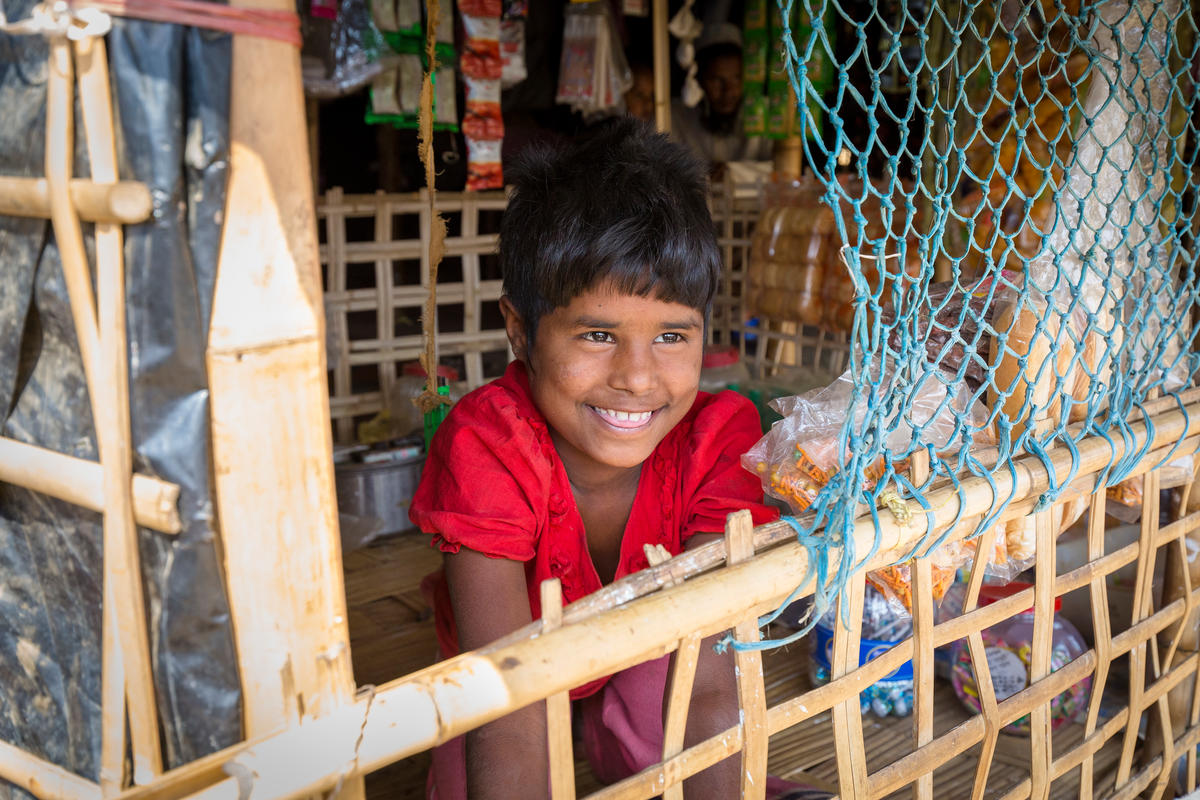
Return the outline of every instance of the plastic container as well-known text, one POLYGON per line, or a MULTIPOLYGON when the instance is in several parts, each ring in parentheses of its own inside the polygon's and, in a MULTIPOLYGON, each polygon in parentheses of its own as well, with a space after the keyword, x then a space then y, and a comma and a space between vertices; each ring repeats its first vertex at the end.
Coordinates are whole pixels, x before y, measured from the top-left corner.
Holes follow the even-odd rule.
MULTIPOLYGON (((912 634, 911 616, 897 612, 882 594, 868 584, 864 600, 859 666, 879 657, 912 634)), ((860 707, 863 713, 871 712, 879 716, 908 716, 913 706, 913 669, 911 661, 906 661, 895 671, 860 692, 860 707)), ((842 624, 837 619, 838 610, 835 604, 817 623, 812 637, 811 676, 814 684, 824 684, 830 680, 834 625, 842 624)))
MULTIPOLYGON (((1028 609, 981 632, 997 700, 1002 701, 1028 686, 1034 619, 1033 609, 1028 609)), ((955 643, 951 669, 951 681, 956 694, 967 709, 976 713, 980 711, 980 702, 968 645, 965 640, 955 643)), ((1079 631, 1068 620, 1056 615, 1053 626, 1050 670, 1056 671, 1088 651, 1087 645, 1079 631)), ((1092 679, 1088 676, 1053 699, 1050 704, 1051 728, 1057 728, 1077 719, 1086 712, 1092 679)), ((1014 582, 1004 586, 984 586, 980 594, 980 605, 986 605, 1029 587, 1027 583, 1014 582)), ((1026 715, 1005 727, 1006 732, 1028 734, 1030 729, 1030 718, 1026 715)), ((1061 609, 1061 601, 1056 597, 1055 612, 1061 609)))
POLYGON ((743 384, 751 378, 746 366, 741 360, 737 347, 731 345, 705 347, 699 384, 700 390, 715 393, 731 387, 743 384))

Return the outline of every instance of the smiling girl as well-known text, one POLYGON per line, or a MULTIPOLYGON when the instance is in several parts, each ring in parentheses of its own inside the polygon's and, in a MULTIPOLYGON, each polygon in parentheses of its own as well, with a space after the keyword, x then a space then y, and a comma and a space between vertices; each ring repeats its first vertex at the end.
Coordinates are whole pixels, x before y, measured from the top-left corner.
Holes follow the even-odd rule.
MULTIPOLYGON (((741 468, 739 458, 759 437, 759 419, 750 403, 732 392, 712 395, 698 391, 706 319, 718 280, 719 256, 707 206, 703 170, 684 149, 628 118, 566 151, 537 150, 512 172, 514 188, 501 228, 500 257, 504 279, 503 315, 515 359, 503 377, 469 394, 454 407, 433 441, 410 517, 444 553, 444 571, 430 582, 442 657, 478 648, 540 617, 539 583, 557 576, 568 604, 647 565, 642 545, 661 545, 673 554, 721 536, 727 514, 749 507, 757 525, 776 516, 763 504, 759 479, 741 468)), ((536 703, 436 749, 429 796, 443 799, 545 797, 548 771, 544 706, 536 703)), ((603 782, 617 781, 660 759, 662 744, 662 698, 669 663, 665 657, 571 691, 592 769, 603 782)), ((695 679, 685 744, 694 744, 738 723, 732 656, 704 646, 695 679)), ((739 758, 717 763, 684 784, 690 798, 736 797, 739 758)))

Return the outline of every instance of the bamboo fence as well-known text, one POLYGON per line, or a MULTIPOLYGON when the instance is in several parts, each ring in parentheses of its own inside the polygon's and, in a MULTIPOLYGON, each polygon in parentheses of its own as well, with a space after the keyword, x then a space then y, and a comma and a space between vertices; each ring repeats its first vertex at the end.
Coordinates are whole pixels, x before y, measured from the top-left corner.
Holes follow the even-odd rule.
MULTIPOLYGON (((1180 569, 1155 604, 1151 585, 1156 559, 1187 567, 1186 550, 1194 547, 1200 511, 1187 511, 1186 496, 1169 523, 1159 525, 1157 463, 1178 443, 1175 455, 1196 453, 1200 439, 1187 433, 1200 415, 1200 391, 1191 391, 1182 411, 1169 400, 1152 406, 1153 434, 1139 422, 1129 443, 1087 438, 1079 446, 1080 471, 1063 500, 1089 494, 1088 559, 1059 573, 1054 563, 1055 535, 1045 527, 1035 586, 985 607, 976 606, 983 570, 973 571, 962 616, 935 623, 930 602, 916 603, 915 635, 860 667, 858 616, 865 585, 861 576, 848 587, 852 625, 835 631, 832 681, 768 705, 758 654, 738 654, 742 724, 685 750, 669 735, 661 764, 588 796, 600 798, 671 796, 684 778, 725 757, 741 757, 745 770, 744 797, 761 797, 769 738, 828 714, 837 766, 836 785, 840 797, 881 798, 910 785, 916 797, 933 797, 933 773, 973 748, 979 748, 971 769, 957 768, 958 797, 1049 797, 1057 781, 1079 784, 1079 797, 1164 796, 1182 758, 1184 790, 1195 788, 1194 753, 1200 738, 1196 613, 1200 596, 1189 569, 1180 569), (1055 598, 1079 591, 1089 593, 1096 636, 1094 647, 1056 671, 1032 676, 1026 688, 999 702, 993 694, 980 631, 1031 606, 1036 620, 1032 664, 1049 655, 1055 598), (897 748, 889 762, 870 769, 858 692, 911 658, 917 662, 912 746, 897 748), (1109 459, 1148 444, 1138 470, 1148 499, 1137 542, 1106 549, 1104 538, 1105 493, 1094 491, 1095 475, 1109 459), (974 654, 984 711, 941 731, 935 721, 932 649, 965 638, 974 654), (1070 736, 1050 729, 1048 710, 1053 697, 1089 675, 1094 682, 1086 719, 1070 736), (1106 598, 1109 576, 1130 564, 1137 569, 1131 618, 1114 618, 1106 598), (994 763, 1026 763, 1027 778, 998 792, 988 785, 994 763), (1028 714, 1033 718, 1034 734, 1016 744, 1000 728, 1028 714), (1104 693, 1118 664, 1128 673, 1119 703, 1104 693), (1099 751, 1119 746, 1115 769, 1094 770, 1099 751), (1159 739, 1138 734, 1144 716, 1159 739)), ((725 540, 656 565, 557 611, 496 643, 360 693, 357 699, 322 717, 169 772, 156 782, 124 792, 123 797, 237 797, 239 776, 252 775, 254 797, 301 797, 333 788, 347 776, 369 771, 447 740, 532 702, 555 697, 578 683, 678 650, 673 685, 686 684, 699 638, 733 627, 744 641, 757 636, 757 618, 786 598, 807 568, 807 555, 784 522, 753 528, 744 512, 731 516, 725 540)), ((926 532, 987 510, 994 496, 985 480, 967 478, 958 490, 945 485, 930 494, 931 514, 911 501, 912 518, 882 513, 882 548, 866 567, 887 565, 926 532)), ((1020 515, 1070 463, 1070 453, 1052 450, 1048 464, 1029 457, 1015 463, 1015 477, 997 475, 998 491, 1017 493, 1012 515, 1020 515)), ((569 740, 556 739, 555 797, 571 797, 569 740)), ((861 553, 877 535, 870 515, 861 516, 853 533, 861 553)), ((686 700, 679 697, 667 707, 667 731, 679 730, 686 717, 686 700)), ((565 728, 565 706, 551 702, 552 730, 565 728)), ((949 533, 952 541, 970 530, 962 525, 949 533)), ((920 584, 924 563, 913 564, 920 584)))

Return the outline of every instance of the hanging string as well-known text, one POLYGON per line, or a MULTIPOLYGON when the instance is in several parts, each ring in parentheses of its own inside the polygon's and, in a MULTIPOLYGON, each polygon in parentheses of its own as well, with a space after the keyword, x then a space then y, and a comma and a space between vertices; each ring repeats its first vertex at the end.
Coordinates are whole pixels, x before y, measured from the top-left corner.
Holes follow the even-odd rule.
POLYGON ((427 375, 426 388, 414 401, 424 416, 430 414, 441 405, 449 403, 449 398, 437 392, 437 338, 436 323, 438 269, 444 254, 447 225, 436 206, 435 176, 432 141, 433 137, 433 76, 437 67, 436 54, 436 35, 441 13, 439 0, 426 0, 427 18, 425 46, 426 62, 419 102, 418 133, 418 152, 425 171, 426 188, 429 204, 429 286, 422 316, 422 333, 424 348, 420 361, 427 375))

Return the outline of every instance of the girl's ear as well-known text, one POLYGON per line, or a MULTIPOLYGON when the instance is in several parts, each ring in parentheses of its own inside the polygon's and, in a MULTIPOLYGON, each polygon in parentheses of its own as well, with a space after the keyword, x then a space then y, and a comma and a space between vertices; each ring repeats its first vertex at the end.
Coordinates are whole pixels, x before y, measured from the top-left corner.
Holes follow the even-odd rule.
POLYGON ((500 298, 500 308, 504 318, 507 336, 514 355, 517 359, 527 361, 528 355, 526 331, 524 321, 507 296, 505 295, 500 298))

